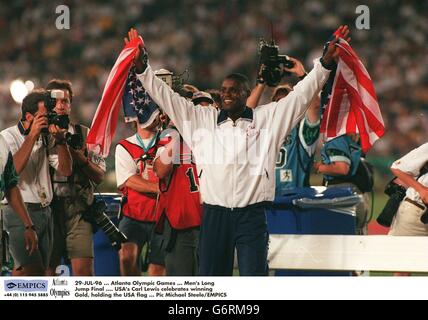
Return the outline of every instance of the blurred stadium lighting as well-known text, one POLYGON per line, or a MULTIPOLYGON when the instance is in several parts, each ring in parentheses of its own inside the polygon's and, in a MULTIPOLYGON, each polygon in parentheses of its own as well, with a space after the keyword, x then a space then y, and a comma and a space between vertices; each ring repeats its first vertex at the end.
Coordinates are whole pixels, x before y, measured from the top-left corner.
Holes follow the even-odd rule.
POLYGON ((27 87, 22 80, 17 79, 17 80, 12 81, 10 86, 10 90, 12 97, 13 98, 15 102, 20 103, 22 102, 23 98, 27 95, 29 91, 27 87))
POLYGON ((31 92, 34 88, 35 84, 30 80, 26 80, 28 81, 25 81, 25 85, 28 90, 28 92, 31 92))

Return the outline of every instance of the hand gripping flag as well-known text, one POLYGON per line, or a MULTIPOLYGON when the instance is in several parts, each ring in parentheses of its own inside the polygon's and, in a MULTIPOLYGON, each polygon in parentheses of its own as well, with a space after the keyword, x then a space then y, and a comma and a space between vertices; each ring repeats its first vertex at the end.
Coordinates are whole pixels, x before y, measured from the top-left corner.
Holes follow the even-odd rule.
POLYGON ((333 71, 323 89, 322 95, 321 106, 325 106, 321 127, 321 132, 325 133, 327 140, 346 134, 353 134, 358 133, 360 136, 362 149, 364 153, 368 152, 377 139, 381 138, 385 132, 385 128, 372 81, 366 69, 356 54, 350 46, 344 39, 340 39, 337 45, 339 49, 339 59, 335 73, 333 71))
POLYGON ((96 111, 87 139, 87 143, 88 149, 98 152, 102 156, 107 158, 112 140, 115 133, 119 111, 122 104, 122 99, 125 88, 125 84, 139 45, 145 46, 141 37, 129 42, 121 52, 114 65, 109 75, 99 104, 96 111))

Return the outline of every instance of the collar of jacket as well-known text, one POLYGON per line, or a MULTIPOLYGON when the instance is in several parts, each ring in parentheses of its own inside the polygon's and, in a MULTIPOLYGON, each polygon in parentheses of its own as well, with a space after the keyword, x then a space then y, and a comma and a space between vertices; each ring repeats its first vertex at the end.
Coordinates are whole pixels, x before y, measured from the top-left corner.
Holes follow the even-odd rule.
MULTIPOLYGON (((237 119, 241 119, 249 121, 253 121, 253 111, 251 108, 247 107, 246 107, 244 111, 240 117, 237 119)), ((218 116, 217 120, 217 124, 218 126, 228 120, 228 112, 224 110, 221 110, 218 116)))

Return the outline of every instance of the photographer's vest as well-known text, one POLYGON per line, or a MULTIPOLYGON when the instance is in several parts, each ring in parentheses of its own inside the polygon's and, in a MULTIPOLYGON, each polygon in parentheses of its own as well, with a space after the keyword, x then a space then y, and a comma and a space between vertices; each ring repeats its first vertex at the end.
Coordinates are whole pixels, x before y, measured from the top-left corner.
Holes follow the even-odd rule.
POLYGON ((160 187, 161 193, 159 198, 158 211, 158 216, 163 217, 162 214, 165 214, 172 227, 179 230, 201 226, 202 210, 198 175, 196 165, 190 160, 192 156, 189 148, 182 143, 180 145, 180 165, 175 166, 169 178, 160 180, 160 187))
MULTIPOLYGON (((131 188, 124 186, 121 190, 123 198, 122 201, 122 213, 123 215, 135 220, 147 222, 156 222, 158 218, 156 214, 156 195, 151 196, 137 191, 131 188)), ((140 146, 132 143, 126 140, 122 140, 118 142, 131 156, 135 163, 138 169, 137 173, 145 180, 158 184, 159 180, 153 170, 153 161, 159 147, 165 145, 162 141, 156 140, 155 144, 148 149, 147 152, 140 146)))

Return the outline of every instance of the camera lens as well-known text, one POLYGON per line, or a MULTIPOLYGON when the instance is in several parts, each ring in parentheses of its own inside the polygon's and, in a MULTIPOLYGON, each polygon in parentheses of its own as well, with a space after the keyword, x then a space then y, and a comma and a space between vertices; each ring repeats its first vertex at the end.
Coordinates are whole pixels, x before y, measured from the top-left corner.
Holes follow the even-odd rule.
POLYGON ((82 149, 83 145, 83 137, 79 134, 72 134, 68 132, 67 132, 65 137, 66 139, 66 143, 71 147, 76 150, 82 149))
POLYGON ((425 224, 428 224, 428 210, 426 210, 422 215, 420 219, 421 222, 425 224))
POLYGON ((105 201, 95 201, 89 209, 89 214, 93 219, 96 224, 105 234, 108 238, 112 245, 114 247, 118 250, 120 250, 122 243, 129 241, 126 236, 122 233, 110 219, 105 212, 107 208, 105 201))

